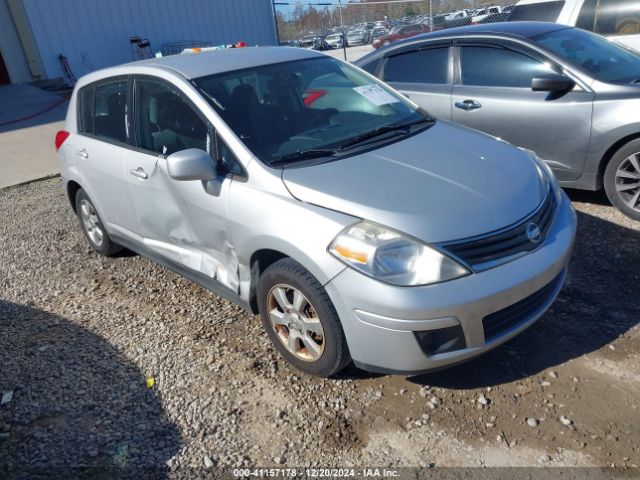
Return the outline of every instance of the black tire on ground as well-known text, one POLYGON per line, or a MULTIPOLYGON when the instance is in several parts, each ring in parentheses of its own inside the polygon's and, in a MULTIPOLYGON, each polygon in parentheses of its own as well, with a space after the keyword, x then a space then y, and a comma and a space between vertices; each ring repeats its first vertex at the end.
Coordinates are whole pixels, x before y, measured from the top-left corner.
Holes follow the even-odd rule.
POLYGON ((315 277, 297 262, 289 258, 284 258, 269 266, 262 274, 258 282, 257 291, 258 306, 264 328, 272 343, 286 360, 299 370, 312 375, 323 377, 330 377, 347 366, 351 361, 344 333, 337 312, 324 288, 315 277), (298 358, 288 350, 278 336, 269 318, 269 294, 274 287, 282 284, 289 285, 300 291, 313 307, 324 332, 323 344, 324 349, 320 357, 314 361, 306 361, 298 358))
POLYGON ((77 213, 81 228, 87 241, 94 250, 101 255, 106 256, 112 256, 124 249, 124 248, 111 240, 101 220, 96 211, 92 201, 83 189, 79 189, 76 194, 75 201, 75 209, 77 213), (102 239, 99 243, 90 235, 88 227, 85 220, 83 220, 83 203, 85 206, 88 202, 95 216, 95 224, 94 228, 100 229, 102 233, 102 239))
MULTIPOLYGON (((636 164, 640 164, 640 139, 636 139, 628 143, 619 149, 613 156, 609 162, 605 170, 603 181, 606 193, 613 206, 632 219, 640 221, 640 198, 638 198, 634 209, 627 203, 633 201, 635 194, 639 191, 635 189, 619 191, 621 179, 617 179, 617 173, 621 166, 626 170, 640 176, 640 172, 627 159, 636 154, 636 164)), ((636 180, 630 179, 624 179, 624 183, 635 184, 640 183, 640 177, 636 180)))

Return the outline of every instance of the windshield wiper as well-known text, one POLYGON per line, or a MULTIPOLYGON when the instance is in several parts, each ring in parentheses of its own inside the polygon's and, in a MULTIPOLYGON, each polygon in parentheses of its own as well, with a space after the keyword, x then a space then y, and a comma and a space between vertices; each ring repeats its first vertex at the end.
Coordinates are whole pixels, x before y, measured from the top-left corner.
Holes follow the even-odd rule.
POLYGON ((312 149, 308 150, 302 150, 289 154, 284 155, 268 163, 271 166, 281 165, 288 163, 299 160, 305 160, 324 157, 328 157, 333 156, 341 151, 338 149, 312 149))
POLYGON ((340 150, 358 145, 376 137, 383 135, 390 132, 399 131, 405 134, 410 132, 411 127, 417 125, 425 123, 433 124, 434 120, 430 118, 423 118, 409 122, 392 124, 379 127, 371 131, 358 136, 348 141, 340 146, 340 150))

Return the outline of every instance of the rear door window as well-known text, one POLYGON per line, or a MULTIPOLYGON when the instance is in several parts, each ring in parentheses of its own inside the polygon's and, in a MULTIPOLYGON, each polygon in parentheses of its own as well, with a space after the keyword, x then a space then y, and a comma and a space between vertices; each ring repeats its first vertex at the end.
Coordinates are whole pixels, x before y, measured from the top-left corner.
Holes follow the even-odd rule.
POLYGON ((78 132, 94 136, 111 142, 128 143, 128 133, 127 122, 129 95, 129 82, 127 78, 119 78, 87 86, 80 90, 78 97, 78 132))
POLYGON ((128 99, 129 81, 124 79, 119 81, 99 84, 95 86, 93 116, 93 133, 96 137, 111 141, 122 143, 127 143, 128 136, 126 124, 127 118, 128 99))
POLYGON ((422 83, 437 84, 448 84, 448 75, 449 47, 440 47, 413 51, 392 56, 387 59, 384 69, 384 80, 388 82, 422 83))
POLYGON ((580 12, 576 26, 583 29, 592 31, 602 35, 622 36, 629 35, 640 35, 640 0, 586 0, 580 12))
POLYGON ((508 21, 539 21, 555 23, 557 20, 565 4, 565 1, 553 1, 549 2, 543 2, 530 4, 518 5, 514 8, 509 17, 508 21))

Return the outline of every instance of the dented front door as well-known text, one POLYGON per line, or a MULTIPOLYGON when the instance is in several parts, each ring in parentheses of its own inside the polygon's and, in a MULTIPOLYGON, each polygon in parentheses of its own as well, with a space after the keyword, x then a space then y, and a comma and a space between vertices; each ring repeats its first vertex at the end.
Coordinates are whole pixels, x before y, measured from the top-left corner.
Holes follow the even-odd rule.
POLYGON ((174 180, 168 175, 166 156, 184 149, 195 148, 212 152, 212 130, 206 118, 185 93, 171 83, 156 77, 138 75, 134 79, 134 126, 136 149, 130 150, 127 157, 125 175, 138 222, 139 241, 143 244, 148 254, 160 257, 195 273, 218 282, 237 293, 238 287, 237 258, 227 236, 227 218, 230 178, 219 178, 207 182, 174 180))
POLYGON ((131 151, 127 161, 127 175, 129 191, 138 221, 140 240, 148 252, 220 283, 234 292, 238 292, 238 264, 234 248, 229 242, 227 227, 228 202, 231 179, 222 177, 207 182, 197 181, 178 181, 170 178, 167 171, 166 159, 145 153, 131 151))

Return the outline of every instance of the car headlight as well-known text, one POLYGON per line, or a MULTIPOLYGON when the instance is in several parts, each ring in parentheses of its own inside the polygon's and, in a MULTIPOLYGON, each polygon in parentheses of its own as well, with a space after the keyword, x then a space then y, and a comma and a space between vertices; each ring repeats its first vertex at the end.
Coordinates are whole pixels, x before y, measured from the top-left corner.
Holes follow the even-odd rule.
POLYGON ((426 285, 454 279, 470 274, 468 270, 458 263, 435 249, 392 230, 363 221, 344 229, 334 240, 329 247, 329 252, 349 266, 363 273, 386 283, 401 286, 411 286, 426 285))
POLYGON ((547 185, 552 189, 557 201, 560 202, 561 198, 561 193, 562 191, 558 181, 555 175, 549 166, 545 162, 540 159, 534 151, 524 148, 520 148, 536 165, 546 179, 547 185))

